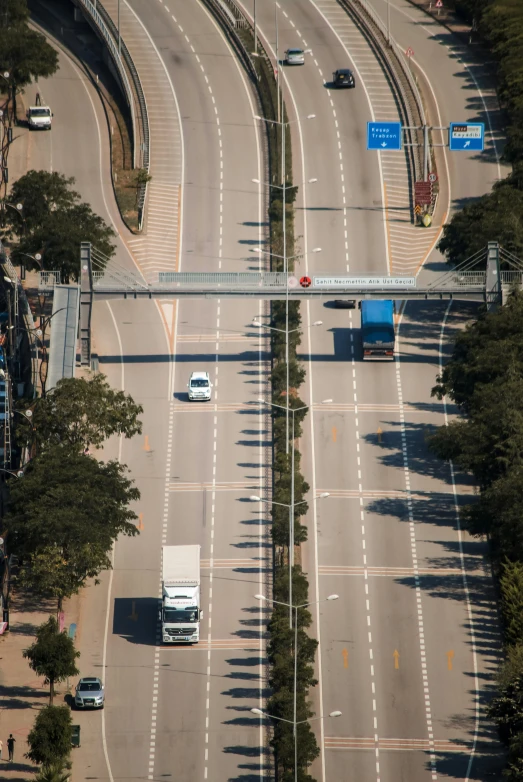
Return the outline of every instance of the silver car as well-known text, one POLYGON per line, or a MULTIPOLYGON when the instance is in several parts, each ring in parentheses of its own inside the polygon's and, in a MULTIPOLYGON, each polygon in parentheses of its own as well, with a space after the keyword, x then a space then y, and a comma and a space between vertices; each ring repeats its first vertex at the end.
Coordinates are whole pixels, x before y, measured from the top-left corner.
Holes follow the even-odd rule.
POLYGON ((305 53, 302 49, 294 48, 289 48, 285 53, 285 63, 288 65, 305 65, 305 53))
POLYGON ((75 697, 75 708, 104 708, 105 695, 103 683, 99 678, 93 677, 85 677, 80 679, 76 688, 75 697))

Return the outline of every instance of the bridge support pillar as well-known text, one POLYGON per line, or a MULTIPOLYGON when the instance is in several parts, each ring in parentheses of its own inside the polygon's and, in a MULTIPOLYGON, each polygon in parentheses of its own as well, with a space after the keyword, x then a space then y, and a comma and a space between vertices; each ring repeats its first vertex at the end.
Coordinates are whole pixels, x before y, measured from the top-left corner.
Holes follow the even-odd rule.
POLYGON ((80 252, 81 271, 80 284, 80 358, 81 366, 90 366, 91 362, 91 325, 93 294, 91 253, 91 244, 88 242, 82 242, 80 252))
POLYGON ((499 262, 499 244, 496 242, 489 242, 487 250, 486 285, 486 298, 487 310, 491 311, 497 308, 502 302, 502 295, 501 278, 499 262))

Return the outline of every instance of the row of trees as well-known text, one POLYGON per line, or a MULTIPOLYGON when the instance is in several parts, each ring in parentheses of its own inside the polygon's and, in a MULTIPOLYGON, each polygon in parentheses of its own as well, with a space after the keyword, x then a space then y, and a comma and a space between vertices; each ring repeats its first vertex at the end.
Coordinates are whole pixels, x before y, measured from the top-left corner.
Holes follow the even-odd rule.
MULTIPOLYGON (((309 489, 300 469, 301 455, 295 445, 302 433, 302 424, 308 410, 299 397, 298 391, 305 379, 305 371, 296 354, 301 341, 301 318, 299 302, 293 301, 288 303, 289 355, 289 392, 287 396, 286 329, 286 302, 272 303, 271 324, 276 331, 271 332, 273 370, 271 376, 272 402, 281 407, 273 407, 273 497, 276 503, 272 512, 272 530, 275 554, 274 600, 290 603, 289 565, 290 551, 290 514, 292 471, 292 453, 294 449, 294 543, 297 547, 307 539, 307 527, 299 520, 308 512, 308 504, 303 500, 309 489), (288 444, 286 406, 298 412, 290 414, 288 444)), ((319 748, 308 719, 314 716, 309 699, 309 689, 317 684, 314 675, 314 664, 317 641, 306 633, 313 619, 306 607, 292 613, 298 629, 296 649, 294 628, 290 628, 288 607, 275 605, 269 624, 270 641, 268 647, 270 666, 269 682, 273 693, 267 705, 268 713, 281 719, 275 721, 272 743, 279 780, 288 781, 295 779, 295 740, 297 744, 297 779, 301 782, 313 782, 307 770, 319 754, 319 748), (296 661, 296 720, 299 724, 294 735, 292 721, 294 717, 294 667, 296 661)), ((286 185, 284 214, 282 189, 274 189, 269 209, 271 232, 271 248, 274 254, 272 268, 280 272, 283 268, 284 242, 283 220, 285 220, 286 257, 291 259, 287 267, 292 270, 295 251, 294 210, 297 188, 286 185)), ((309 584, 300 564, 295 564, 292 573, 292 602, 294 606, 307 604, 309 584)), ((291 169, 290 148, 287 144, 287 169, 291 169)))
POLYGON ((79 276, 79 248, 82 241, 91 242, 96 248, 99 256, 106 261, 114 254, 115 246, 113 242, 115 233, 102 218, 93 212, 89 204, 80 201, 80 194, 73 189, 75 178, 67 178, 57 172, 30 170, 15 182, 9 194, 10 207, 2 212, 4 238, 18 237, 18 243, 11 248, 11 258, 15 264, 22 264, 29 268, 40 268, 41 264, 33 258, 37 254, 41 254, 43 267, 48 270, 60 271, 62 281, 76 280, 79 276))
MULTIPOLYGON (((9 547, 21 559, 20 583, 38 595, 56 598, 58 611, 64 599, 78 592, 88 578, 96 577, 102 570, 110 567, 108 552, 119 534, 136 535, 136 515, 129 505, 139 499, 139 491, 128 477, 127 467, 114 460, 103 462, 87 454, 90 446, 101 447, 106 438, 114 434, 130 437, 142 431, 139 416, 143 409, 127 395, 113 390, 100 373, 89 380, 72 378, 61 380, 53 391, 33 404, 30 419, 21 414, 16 430, 17 445, 33 456, 24 469, 22 478, 10 482, 8 511, 4 521, 8 534, 9 547)), ((20 405, 20 413, 24 412, 26 406, 20 405)))
POLYGON ((523 257, 523 224, 520 217, 523 212, 523 59, 521 55, 521 37, 523 33, 523 4, 517 0, 454 0, 455 9, 471 22, 476 22, 479 35, 490 50, 495 61, 499 100, 506 119, 504 124, 507 141, 503 158, 513 166, 512 174, 496 184, 492 192, 472 202, 456 213, 446 226, 439 247, 453 265, 459 263, 486 247, 487 241, 497 241, 507 250, 519 257, 523 257))
POLYGON ((504 306, 492 314, 484 314, 457 336, 452 358, 446 366, 433 393, 441 398, 446 395, 457 404, 464 418, 439 429, 429 440, 429 445, 439 457, 452 461, 462 469, 472 474, 480 490, 478 501, 462 509, 462 524, 473 536, 486 536, 490 543, 494 572, 499 582, 501 616, 503 623, 506 658, 499 675, 499 694, 491 704, 490 715, 498 723, 501 738, 508 745, 509 755, 506 777, 510 782, 521 782, 523 778, 523 398, 523 294, 515 291, 504 306))
MULTIPOLYGON (((79 592, 89 578, 97 578, 101 571, 111 567, 110 551, 118 535, 137 535, 137 516, 130 506, 140 498, 139 492, 128 475, 127 467, 116 460, 100 461, 90 454, 89 448, 102 448, 105 440, 112 435, 131 437, 142 431, 139 416, 143 411, 129 395, 112 389, 103 375, 98 374, 88 379, 64 379, 45 397, 28 404, 19 403, 15 435, 22 462, 25 455, 30 459, 22 468, 23 476, 8 482, 8 508, 2 532, 10 551, 18 556, 20 564, 15 588, 25 588, 38 598, 55 599, 57 611, 61 611, 63 600, 79 592)), ((72 728, 69 707, 53 705, 55 683, 79 674, 76 664, 79 654, 65 632, 59 633, 58 621, 52 617, 38 629, 35 643, 24 652, 32 669, 50 685, 50 704, 39 712, 28 738, 29 750, 27 757, 42 767, 38 778, 43 782, 66 780, 69 775, 64 771, 70 753, 72 728)))

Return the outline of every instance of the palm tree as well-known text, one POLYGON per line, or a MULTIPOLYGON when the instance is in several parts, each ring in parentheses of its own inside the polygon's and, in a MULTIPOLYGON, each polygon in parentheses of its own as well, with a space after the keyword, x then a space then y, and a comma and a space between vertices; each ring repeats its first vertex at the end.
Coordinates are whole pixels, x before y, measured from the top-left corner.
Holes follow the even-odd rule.
POLYGON ((71 774, 60 765, 43 766, 36 778, 35 782, 68 782, 71 776, 71 774))

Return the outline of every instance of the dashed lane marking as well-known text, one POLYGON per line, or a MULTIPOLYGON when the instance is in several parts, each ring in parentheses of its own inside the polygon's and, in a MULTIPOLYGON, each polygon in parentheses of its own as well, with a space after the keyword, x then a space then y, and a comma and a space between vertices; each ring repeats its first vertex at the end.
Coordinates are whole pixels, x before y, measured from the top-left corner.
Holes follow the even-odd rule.
MULTIPOLYGON (((390 273, 414 274, 441 231, 440 225, 425 228, 413 225, 410 198, 411 193, 407 160, 408 149, 401 152, 379 152, 386 194, 386 201, 384 205, 390 254, 390 273), (416 242, 417 246, 413 247, 412 242, 416 242)), ((378 120, 401 121, 394 96, 388 85, 387 78, 371 47, 362 37, 361 33, 344 10, 340 10, 337 0, 313 0, 314 4, 336 32, 342 42, 348 49, 366 87, 378 120)))

